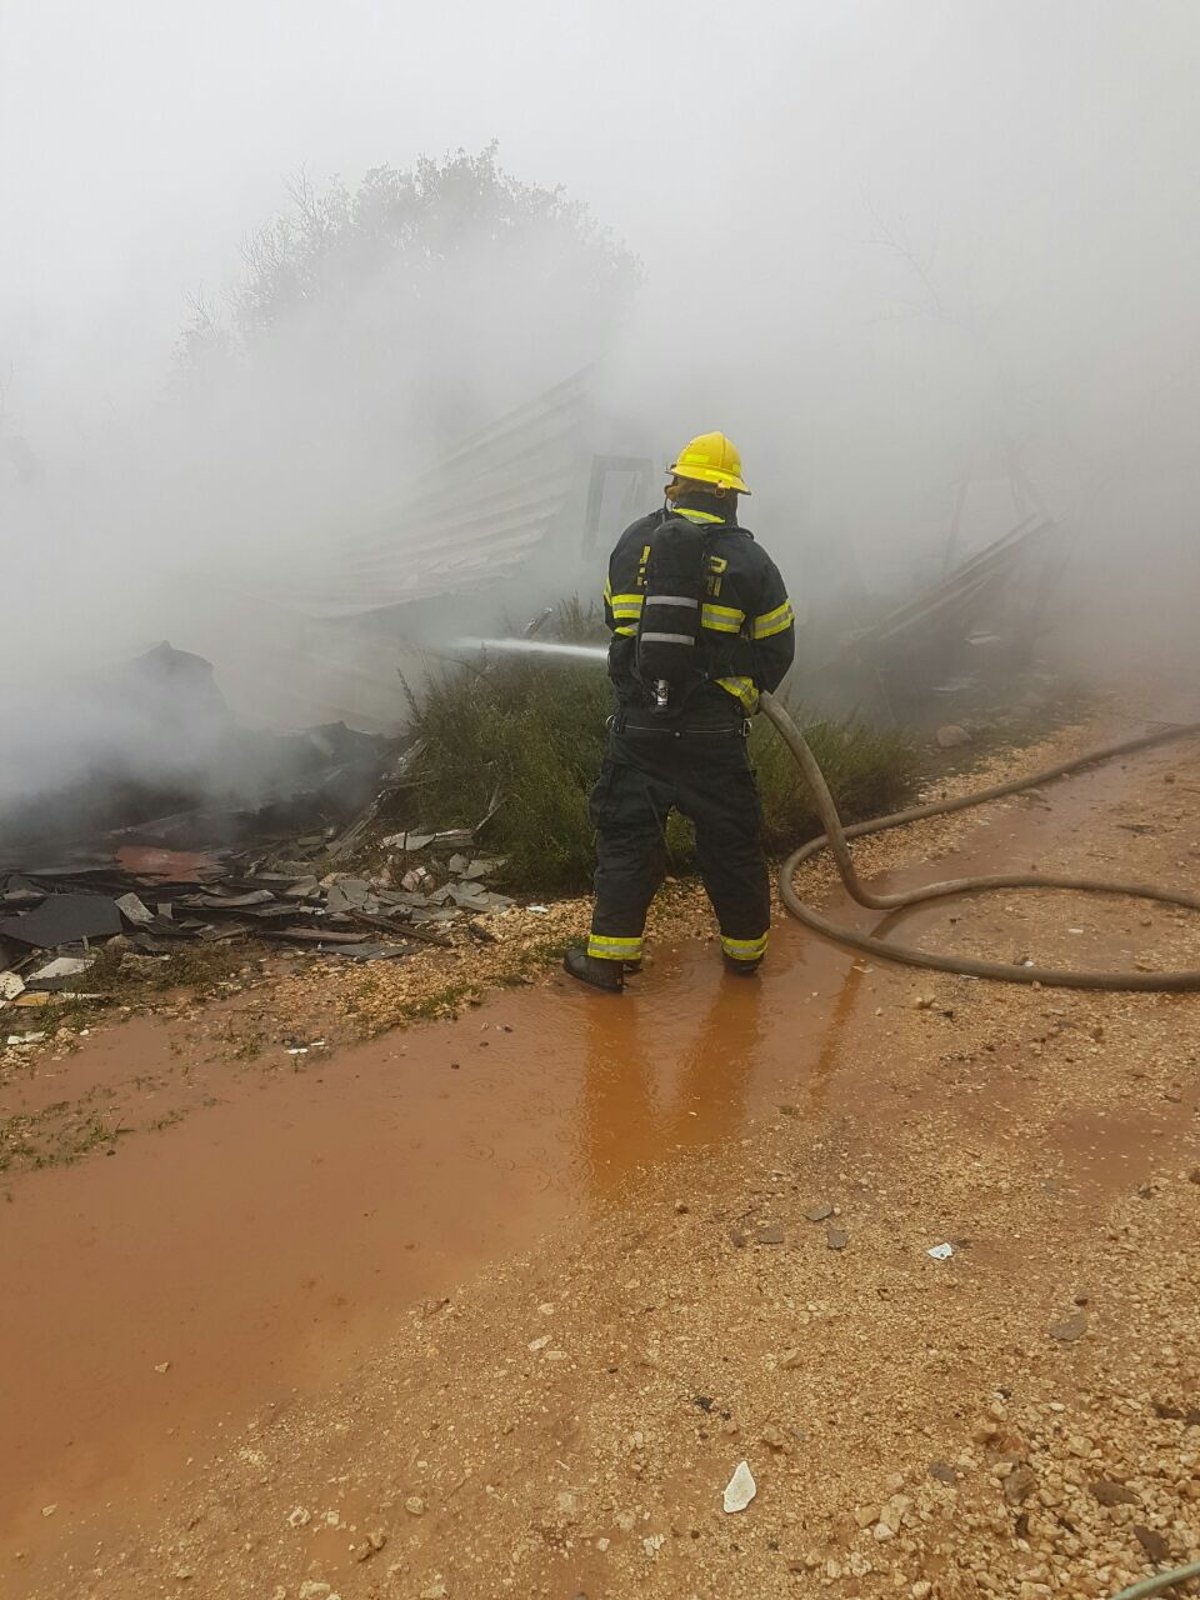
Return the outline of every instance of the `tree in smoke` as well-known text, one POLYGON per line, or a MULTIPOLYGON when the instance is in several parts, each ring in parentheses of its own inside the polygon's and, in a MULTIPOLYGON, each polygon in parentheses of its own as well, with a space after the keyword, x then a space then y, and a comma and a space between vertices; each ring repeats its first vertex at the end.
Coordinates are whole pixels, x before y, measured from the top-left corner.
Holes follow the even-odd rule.
POLYGON ((353 189, 338 179, 320 192, 305 177, 291 185, 289 206, 243 245, 244 273, 225 297, 221 314, 199 301, 179 346, 185 390, 225 389, 228 376, 291 416, 300 434, 328 441, 350 427, 362 443, 404 440, 419 451, 445 446, 505 408, 597 358, 607 348, 636 287, 638 268, 633 256, 561 190, 522 182, 500 168, 494 144, 476 155, 461 151, 441 161, 422 157, 411 169, 373 167, 353 189))

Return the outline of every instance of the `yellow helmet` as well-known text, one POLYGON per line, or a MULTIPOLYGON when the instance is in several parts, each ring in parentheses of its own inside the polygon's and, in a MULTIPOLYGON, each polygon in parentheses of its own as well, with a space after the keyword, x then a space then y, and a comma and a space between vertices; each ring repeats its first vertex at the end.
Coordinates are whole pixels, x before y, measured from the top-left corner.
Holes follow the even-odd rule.
POLYGON ((744 494, 752 493, 741 477, 742 468, 740 454, 733 442, 719 432, 711 432, 696 437, 687 444, 669 469, 675 476, 712 484, 720 488, 744 494))

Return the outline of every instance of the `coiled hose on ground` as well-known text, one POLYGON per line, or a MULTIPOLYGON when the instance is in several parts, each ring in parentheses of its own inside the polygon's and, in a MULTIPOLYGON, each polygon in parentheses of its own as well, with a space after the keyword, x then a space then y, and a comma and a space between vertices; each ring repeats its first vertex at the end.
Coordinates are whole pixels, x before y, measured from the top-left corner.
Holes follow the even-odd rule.
POLYGON ((812 793, 825 833, 792 853, 781 868, 780 889, 785 906, 794 917, 828 939, 877 958, 953 974, 1041 986, 1116 991, 1186 992, 1200 990, 1200 968, 1169 972, 1087 972, 987 961, 935 953, 899 944, 834 923, 802 902, 792 882, 799 867, 827 846, 831 848, 845 889, 861 906, 883 911, 901 910, 936 899, 1002 889, 1063 889, 1103 895, 1124 895, 1200 911, 1200 897, 1150 885, 1031 873, 972 877, 939 882, 905 892, 883 895, 867 890, 856 873, 847 841, 922 820, 963 810, 1043 785, 1107 760, 1200 734, 1200 723, 1182 725, 1131 739, 1060 763, 1028 777, 1003 783, 957 799, 928 804, 844 828, 821 770, 799 728, 781 704, 768 693, 761 694, 761 708, 788 745, 812 793))
MULTIPOLYGON (((1086 989, 1184 992, 1200 989, 1200 969, 1168 973, 1116 972, 1088 973, 944 956, 889 942, 833 923, 806 906, 796 892, 793 880, 798 867, 827 845, 831 847, 846 891, 867 908, 887 911, 907 908, 933 899, 997 889, 1055 888, 1111 895, 1125 895, 1200 910, 1200 898, 1153 886, 1049 875, 1010 874, 948 880, 903 893, 876 896, 857 877, 847 840, 878 833, 913 822, 962 810, 1040 786, 1103 761, 1200 734, 1200 723, 1181 726, 1133 739, 1057 764, 1030 777, 1003 783, 951 801, 937 802, 844 828, 821 770, 800 730, 780 703, 764 692, 760 706, 789 746, 813 795, 826 833, 792 853, 780 871, 780 890, 787 909, 803 923, 836 942, 880 958, 929 969, 996 980, 1086 989)), ((1200 1575, 1200 1562, 1147 1578, 1121 1591, 1114 1600, 1147 1600, 1200 1575)))

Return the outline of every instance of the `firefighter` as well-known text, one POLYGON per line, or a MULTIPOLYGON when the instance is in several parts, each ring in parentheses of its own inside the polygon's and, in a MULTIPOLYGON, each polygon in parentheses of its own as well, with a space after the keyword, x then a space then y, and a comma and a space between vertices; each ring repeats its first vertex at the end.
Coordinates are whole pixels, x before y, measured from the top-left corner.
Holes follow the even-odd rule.
POLYGON ((737 448, 720 432, 693 438, 671 467, 665 507, 628 527, 612 552, 603 603, 611 637, 608 668, 617 702, 603 769, 589 801, 597 839, 594 915, 587 947, 568 951, 564 965, 572 976, 603 991, 618 992, 641 961, 645 917, 666 869, 665 826, 672 808, 690 819, 695 828, 697 864, 720 926, 722 955, 729 972, 753 976, 765 955, 770 917, 769 873, 761 841, 761 808, 745 742, 760 691, 777 689, 793 661, 795 616, 778 568, 737 519, 738 496, 748 494, 737 448), (689 560, 696 569, 695 603, 689 596, 689 560))

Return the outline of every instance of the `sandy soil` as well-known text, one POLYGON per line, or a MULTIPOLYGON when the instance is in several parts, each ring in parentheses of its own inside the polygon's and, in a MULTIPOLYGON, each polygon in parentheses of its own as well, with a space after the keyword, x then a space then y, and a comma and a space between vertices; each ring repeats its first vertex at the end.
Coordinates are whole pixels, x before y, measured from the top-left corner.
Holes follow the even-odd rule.
MULTIPOLYGON (((524 1133, 556 1204, 528 1207, 509 1183, 476 1189, 447 1112, 439 1204, 419 1214, 428 1232, 456 1183, 469 1200, 463 1235, 478 1238, 511 1203, 516 1224, 481 1248, 446 1251, 413 1304, 376 1296, 369 1340, 337 1345, 316 1376, 293 1365, 235 1391, 206 1380, 226 1438, 114 1491, 101 1469, 57 1496, 53 1454, 39 1466, 37 1515, 13 1512, 0 1559, 5 1594, 106 1599, 172 1594, 283 1600, 489 1600, 496 1596, 756 1600, 790 1595, 968 1597, 1109 1596, 1141 1574, 1200 1554, 1200 1037, 1197 999, 1018 990, 855 963, 784 925, 761 983, 722 978, 691 904, 678 904, 636 992, 616 1001, 549 980, 405 1036, 425 1070, 445 1069, 436 1096, 467 1094, 460 1063, 490 1035, 505 1058, 469 1089, 502 1154, 524 1133), (744 1460, 758 1489, 745 1511, 725 1512, 722 1491, 744 1460)), ((886 882, 916 882, 934 861, 1103 873, 1200 889, 1200 756, 1185 746, 863 847, 864 867, 886 882)), ((1057 895, 1004 895, 910 915, 903 937, 1040 962, 1200 965, 1200 917, 1057 895)), ((337 1109, 371 1083, 369 1059, 346 1049, 322 1073, 334 1093, 306 1111, 338 1160, 336 1190, 226 1239, 227 1268, 242 1272, 329 1210, 350 1228, 357 1172, 388 1157, 337 1109)), ((71 1262, 71 1221, 91 1204, 120 1203, 99 1181, 136 1149, 133 1140, 115 1158, 15 1176, 7 1231, 47 1205, 41 1249, 71 1262), (69 1180, 80 1190, 61 1210, 38 1197, 69 1180)), ((88 1365, 90 1343, 122 1334, 152 1368, 118 1288, 108 1303, 96 1293, 60 1361, 88 1365)), ((287 1174, 271 1159, 268 1126, 295 1116, 302 1073, 259 1087, 261 1156, 274 1193, 287 1174)), ((213 1109, 144 1142, 176 1153, 156 1176, 163 1196, 222 1111, 213 1109)), ((417 1077, 389 1080, 397 1124, 427 1129, 417 1077)), ((1078 729, 1017 759, 1023 769, 1126 729, 1078 729)), ((193 1301, 221 1303, 223 1264, 212 1247, 194 1263, 193 1301)), ((389 1274, 406 1253, 403 1220, 393 1215, 370 1247, 389 1274)), ((5 1378, 25 1382, 19 1343, 6 1354, 5 1378)), ((417 1174, 405 1203, 417 1204, 433 1179, 417 1174)), ((213 1314, 234 1366, 237 1336, 213 1314)), ((365 1089, 367 1124, 384 1114, 365 1089)), ((57 1314, 71 1316, 69 1273, 57 1314)))

